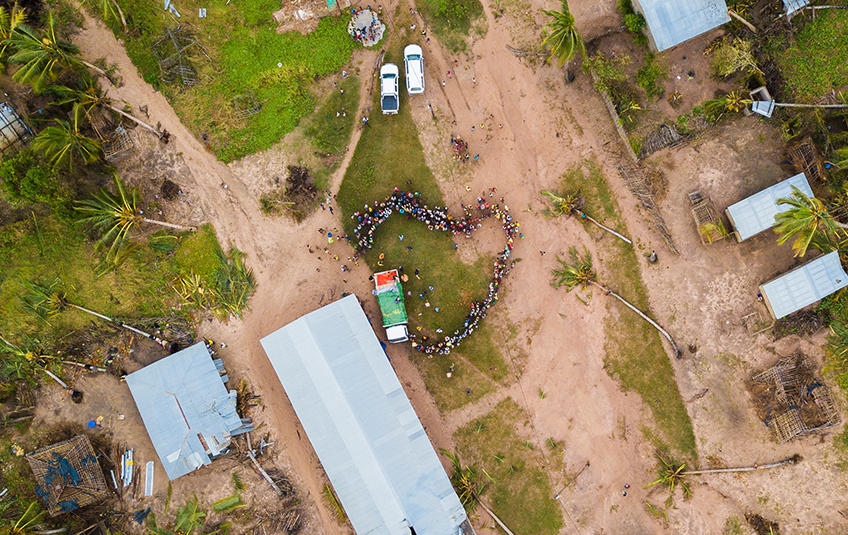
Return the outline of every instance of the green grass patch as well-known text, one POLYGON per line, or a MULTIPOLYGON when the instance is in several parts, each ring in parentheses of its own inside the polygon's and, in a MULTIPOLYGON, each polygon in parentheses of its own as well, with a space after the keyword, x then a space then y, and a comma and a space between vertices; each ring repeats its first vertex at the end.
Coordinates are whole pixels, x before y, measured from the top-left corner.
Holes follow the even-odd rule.
MULTIPOLYGON (((615 300, 609 298, 607 306, 612 307, 620 314, 620 320, 609 318, 606 325, 606 368, 609 374, 618 379, 625 390, 636 392, 651 409, 663 442, 680 454, 694 461, 698 456, 693 427, 680 394, 669 358, 662 344, 659 333, 647 323, 615 300)), ((644 312, 648 307, 647 292, 641 277, 636 250, 622 241, 605 236, 599 246, 595 261, 600 280, 644 312)), ((618 215, 620 211, 606 180, 597 166, 590 164, 588 174, 580 167, 565 174, 560 188, 564 191, 580 189, 586 198, 584 210, 604 224, 625 235, 627 231, 618 215)))
POLYGON ((50 348, 58 338, 73 330, 83 328, 91 322, 91 316, 75 310, 68 310, 57 316, 47 326, 25 311, 19 298, 28 293, 25 282, 39 280, 48 282, 59 278, 70 301, 112 317, 131 318, 166 316, 172 313, 171 307, 179 303, 179 297, 169 288, 176 277, 193 270, 208 280, 215 272, 217 239, 211 227, 205 226, 195 233, 182 235, 180 246, 168 253, 155 252, 149 247, 143 247, 118 268, 98 277, 94 274, 99 259, 85 233, 79 228, 50 215, 32 217, 0 229, 0 333, 14 340, 22 333, 38 335, 45 347, 50 348))
POLYGON ((359 78, 355 76, 349 76, 339 83, 339 88, 333 90, 316 113, 311 118, 306 129, 306 134, 314 143, 319 150, 325 153, 343 153, 346 146, 350 141, 359 101, 359 78))
POLYGON ((480 470, 486 470, 480 477, 490 485, 481 498, 514 533, 531 533, 539 535, 554 535, 562 528, 563 521, 558 504, 552 497, 554 493, 548 478, 543 470, 539 452, 527 447, 521 438, 519 426, 526 421, 527 415, 510 397, 502 401, 488 414, 471 422, 457 431, 455 435, 459 456, 465 465, 474 465, 480 470))
POLYGON ((833 89, 839 90, 848 85, 848 10, 819 10, 815 20, 805 25, 790 48, 777 58, 787 84, 801 99, 810 100, 825 94, 833 89))
MULTIPOLYGON (((482 256, 469 265, 462 262, 454 246, 467 247, 465 238, 429 230, 425 224, 415 220, 410 222, 397 213, 380 226, 375 235, 373 247, 362 256, 374 272, 402 266, 410 278, 403 289, 412 294, 405 297, 411 332, 419 335, 448 336, 461 327, 473 301, 486 296, 492 271, 493 256, 482 256), (382 266, 378 265, 380 254, 386 255, 382 266)), ((380 114, 379 96, 375 94, 368 126, 364 128, 337 196, 342 209, 345 231, 352 236, 355 222, 349 217, 355 212, 384 199, 397 187, 405 190, 421 192, 423 201, 430 206, 443 206, 443 197, 433 174, 424 160, 423 151, 410 111, 409 97, 401 90, 399 114, 391 116, 380 114)), ((506 368, 496 347, 482 340, 480 329, 464 341, 458 352, 479 367, 480 372, 501 381, 506 368)), ((435 372, 422 365, 424 375, 431 378, 427 385, 442 409, 450 410, 475 399, 484 385, 472 388, 474 395, 467 396, 464 388, 456 389, 457 380, 450 381, 444 375, 447 370, 435 372), (445 385, 438 385, 439 380, 446 381, 445 385)), ((386 53, 386 62, 401 63, 400 36, 386 53)), ((448 357, 434 356, 441 367, 450 365, 448 357)))
POLYGON ((466 49, 465 37, 469 35, 475 22, 483 16, 483 7, 480 0, 419 0, 415 3, 432 30, 452 53, 466 49))
POLYGON ((413 358, 421 374, 428 392, 432 395, 440 412, 444 414, 476 401, 495 390, 495 386, 474 366, 468 364, 455 354, 445 356, 435 355, 431 358, 413 352, 413 358), (447 377, 447 372, 451 372, 451 378, 447 377))
POLYGON ((636 74, 636 81, 641 88, 645 91, 649 99, 658 100, 664 92, 663 82, 668 76, 668 71, 666 67, 657 60, 655 53, 649 52, 645 58, 645 65, 638 70, 636 74))
POLYGON ((128 53, 145 80, 161 90, 170 99, 182 121, 223 161, 231 161, 270 147, 295 127, 302 118, 310 113, 321 96, 314 94, 314 80, 338 70, 349 61, 352 50, 357 46, 346 32, 350 12, 322 19, 315 30, 306 35, 295 32, 277 33, 272 13, 280 7, 280 3, 267 0, 248 0, 210 5, 199 0, 185 0, 179 4, 180 13, 194 21, 199 7, 207 8, 207 17, 185 26, 205 49, 195 46, 187 50, 187 61, 197 70, 199 83, 189 87, 160 83, 158 62, 153 45, 173 23, 161 8, 140 0, 120 0, 121 7, 129 16, 130 35, 124 34, 119 22, 112 20, 107 22, 119 38, 124 39, 128 53), (244 118, 237 117, 233 102, 234 96, 253 94, 262 106, 260 113, 244 118))

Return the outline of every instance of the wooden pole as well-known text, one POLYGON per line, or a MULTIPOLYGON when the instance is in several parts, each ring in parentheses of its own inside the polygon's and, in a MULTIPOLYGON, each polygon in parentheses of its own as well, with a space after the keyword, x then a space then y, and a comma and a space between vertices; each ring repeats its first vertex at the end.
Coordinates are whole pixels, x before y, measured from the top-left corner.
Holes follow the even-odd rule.
POLYGON ((733 18, 737 20, 747 27, 750 30, 757 35, 758 32, 756 28, 742 17, 731 10, 728 10, 728 15, 733 18))

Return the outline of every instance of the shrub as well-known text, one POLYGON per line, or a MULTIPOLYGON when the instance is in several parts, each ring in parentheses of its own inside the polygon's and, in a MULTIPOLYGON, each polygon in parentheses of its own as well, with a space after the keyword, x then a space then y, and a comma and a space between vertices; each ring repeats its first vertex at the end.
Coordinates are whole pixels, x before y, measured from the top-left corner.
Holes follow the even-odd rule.
POLYGON ((20 205, 30 203, 47 203, 60 215, 64 217, 70 215, 72 211, 70 205, 71 200, 69 194, 62 185, 60 177, 53 168, 42 161, 30 149, 24 149, 13 156, 4 160, 0 166, 0 179, 4 196, 12 205, 20 205))
POLYGON ((649 98, 659 99, 664 92, 664 88, 658 84, 658 80, 667 76, 667 72, 664 66, 657 61, 654 53, 648 53, 646 56, 646 64, 636 72, 636 80, 640 87, 645 90, 649 98))
POLYGON ((624 16, 624 21, 625 25, 630 32, 637 33, 641 32, 646 26, 646 21, 644 17, 641 13, 632 13, 624 16))
POLYGON ((731 41, 726 39, 714 50, 712 60, 711 59, 713 73, 715 76, 726 77, 745 69, 749 75, 755 73, 762 74, 752 53, 752 43, 740 38, 736 38, 731 41))
POLYGON ((602 52, 598 52, 596 55, 587 57, 583 64, 584 70, 596 72, 598 79, 595 83, 596 90, 610 92, 612 86, 619 82, 624 81, 627 77, 625 69, 631 62, 630 56, 624 55, 615 55, 608 57, 602 52))

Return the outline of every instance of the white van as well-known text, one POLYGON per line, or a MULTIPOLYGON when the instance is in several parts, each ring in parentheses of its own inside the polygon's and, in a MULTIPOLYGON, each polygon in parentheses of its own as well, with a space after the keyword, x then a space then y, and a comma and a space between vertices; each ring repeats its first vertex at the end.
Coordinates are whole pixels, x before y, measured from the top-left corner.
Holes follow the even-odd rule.
POLYGON ((398 85, 399 70, 397 66, 388 62, 382 66, 380 71, 381 109, 384 114, 397 114, 399 109, 399 98, 398 85))
POLYGON ((406 84, 407 90, 409 95, 419 94, 423 94, 425 89, 423 69, 423 55, 421 47, 412 43, 404 48, 404 61, 406 76, 406 84))

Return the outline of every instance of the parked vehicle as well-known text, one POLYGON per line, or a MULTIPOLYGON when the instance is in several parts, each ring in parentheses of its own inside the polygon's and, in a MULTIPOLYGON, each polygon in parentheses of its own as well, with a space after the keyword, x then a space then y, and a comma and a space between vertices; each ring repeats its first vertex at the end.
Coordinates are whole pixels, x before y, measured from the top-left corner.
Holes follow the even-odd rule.
POLYGON ((390 63, 382 65, 380 72, 381 110, 385 114, 397 114, 399 109, 399 99, 398 84, 399 70, 397 66, 390 63))
POLYGON ((408 319, 405 307, 404 296, 402 286, 396 269, 373 274, 376 289, 372 292, 377 296, 383 319, 383 323, 389 343, 398 343, 407 341, 409 337, 407 324, 408 319))
POLYGON ((417 45, 412 44, 405 47, 404 52, 404 61, 406 76, 406 84, 407 90, 409 95, 419 94, 423 94, 425 89, 423 62, 423 55, 421 47, 417 45))

